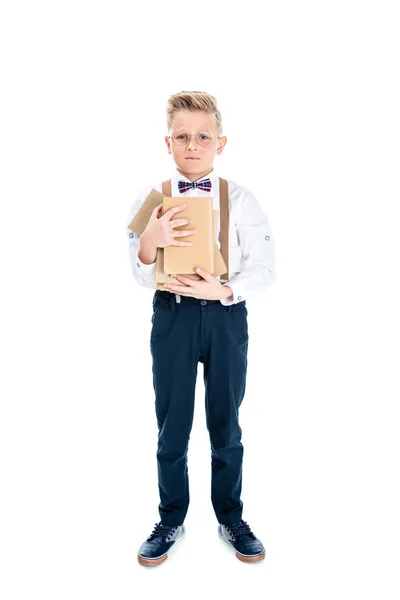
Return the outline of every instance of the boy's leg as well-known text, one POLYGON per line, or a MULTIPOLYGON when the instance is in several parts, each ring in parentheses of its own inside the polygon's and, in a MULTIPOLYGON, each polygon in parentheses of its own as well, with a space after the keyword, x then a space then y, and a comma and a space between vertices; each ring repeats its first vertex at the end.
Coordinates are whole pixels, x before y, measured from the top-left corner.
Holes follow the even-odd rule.
POLYGON ((210 306, 207 313, 206 340, 203 359, 204 372, 206 419, 211 441, 212 471, 211 496, 213 507, 219 523, 227 525, 241 520, 243 505, 241 500, 243 448, 241 441, 242 430, 239 424, 239 408, 244 397, 246 384, 248 339, 247 308, 243 303, 226 307, 220 304, 210 306))
POLYGON ((194 412, 195 389, 199 356, 199 312, 196 301, 189 303, 182 301, 178 306, 175 302, 175 295, 169 292, 159 291, 156 297, 150 342, 152 358, 153 382, 155 394, 155 405, 159 435, 157 454, 158 482, 160 497, 159 511, 162 524, 169 525, 183 525, 189 504, 189 486, 187 453, 194 412))

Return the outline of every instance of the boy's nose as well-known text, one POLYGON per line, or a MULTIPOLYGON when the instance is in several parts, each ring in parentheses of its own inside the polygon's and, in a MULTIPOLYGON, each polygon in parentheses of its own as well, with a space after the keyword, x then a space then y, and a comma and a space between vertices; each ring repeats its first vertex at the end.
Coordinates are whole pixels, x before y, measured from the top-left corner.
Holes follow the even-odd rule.
POLYGON ((192 147, 192 145, 197 148, 198 143, 195 136, 192 135, 190 138, 189 142, 187 144, 187 148, 192 147))

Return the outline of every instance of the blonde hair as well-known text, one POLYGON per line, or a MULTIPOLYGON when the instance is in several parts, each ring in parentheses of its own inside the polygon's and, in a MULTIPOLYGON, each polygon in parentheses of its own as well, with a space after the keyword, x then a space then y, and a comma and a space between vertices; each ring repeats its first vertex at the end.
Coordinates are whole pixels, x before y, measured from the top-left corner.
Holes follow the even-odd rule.
POLYGON ((205 92, 197 91, 182 91, 169 97, 167 105, 167 123, 168 131, 170 131, 174 115, 181 110, 187 110, 192 111, 201 110, 213 115, 217 124, 218 135, 222 135, 222 121, 220 112, 217 107, 217 101, 215 97, 205 92))

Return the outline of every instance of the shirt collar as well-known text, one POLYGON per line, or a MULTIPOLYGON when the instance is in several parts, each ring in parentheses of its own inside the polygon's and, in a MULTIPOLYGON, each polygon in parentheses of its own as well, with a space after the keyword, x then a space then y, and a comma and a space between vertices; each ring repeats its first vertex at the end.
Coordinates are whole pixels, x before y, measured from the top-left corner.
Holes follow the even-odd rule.
MULTIPOLYGON (((203 180, 204 179, 210 179, 213 187, 215 188, 217 181, 218 178, 215 171, 214 167, 208 174, 203 177, 199 178, 201 179, 195 180, 198 182, 203 180)), ((178 186, 178 180, 186 181, 187 182, 191 183, 189 179, 187 179, 184 175, 180 174, 176 168, 175 167, 173 178, 173 180, 176 186, 178 186)))

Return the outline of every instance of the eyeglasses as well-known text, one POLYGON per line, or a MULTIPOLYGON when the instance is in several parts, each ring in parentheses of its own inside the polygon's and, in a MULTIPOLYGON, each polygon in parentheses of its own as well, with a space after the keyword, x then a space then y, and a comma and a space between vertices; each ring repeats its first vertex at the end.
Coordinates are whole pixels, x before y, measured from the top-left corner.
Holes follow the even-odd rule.
POLYGON ((219 139, 221 136, 216 136, 210 131, 203 131, 195 134, 191 134, 179 132, 175 133, 171 136, 168 136, 175 144, 181 146, 185 146, 189 144, 192 136, 195 136, 196 140, 199 145, 203 147, 207 147, 211 146, 215 139, 219 139))

